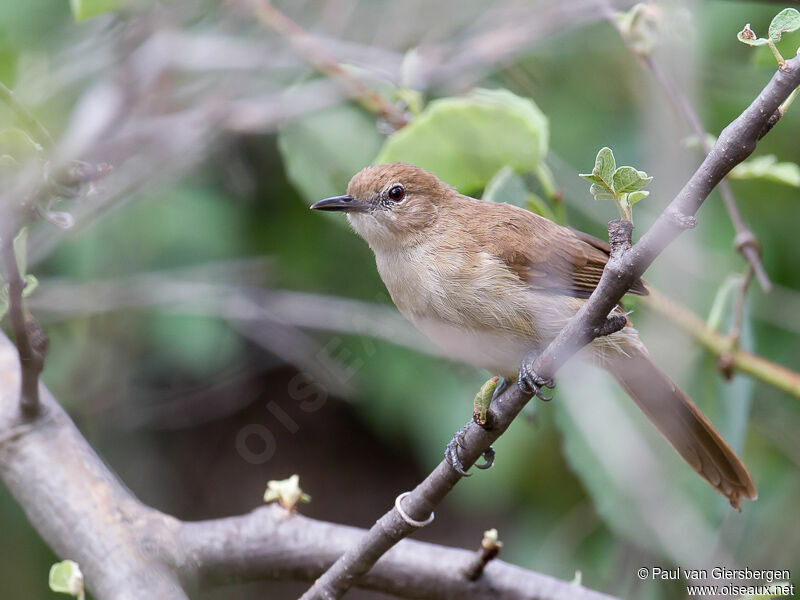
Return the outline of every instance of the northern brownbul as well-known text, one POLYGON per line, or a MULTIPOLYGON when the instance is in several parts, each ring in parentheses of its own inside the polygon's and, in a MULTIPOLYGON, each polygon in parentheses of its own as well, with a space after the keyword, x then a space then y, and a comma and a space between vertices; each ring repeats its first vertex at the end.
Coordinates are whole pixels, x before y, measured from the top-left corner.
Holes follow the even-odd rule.
MULTIPOLYGON (((540 351, 552 340, 596 288, 609 256, 607 243, 512 205, 481 201, 462 195, 430 173, 404 162, 369 166, 351 178, 346 195, 320 200, 311 209, 344 211, 353 229, 364 238, 374 252, 379 272, 398 310, 452 358, 482 367, 512 381, 519 374, 518 384, 538 392, 544 381, 519 366, 528 351, 540 351)), ((584 359, 611 372, 634 401, 688 463, 736 508, 742 497, 754 499, 758 496, 746 468, 702 412, 652 360, 629 320, 624 327, 617 332, 596 339, 579 354, 584 359)), ((639 280, 629 289, 631 294, 648 294, 645 285, 639 280)), ((612 315, 624 319, 623 309, 619 306, 612 315)), ((462 470, 455 453, 455 468, 462 470)))

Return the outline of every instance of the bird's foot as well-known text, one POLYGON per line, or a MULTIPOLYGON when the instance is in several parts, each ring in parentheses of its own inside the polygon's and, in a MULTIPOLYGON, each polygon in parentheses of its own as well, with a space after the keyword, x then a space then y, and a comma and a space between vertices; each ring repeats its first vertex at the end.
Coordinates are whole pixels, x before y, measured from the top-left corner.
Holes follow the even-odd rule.
MULTIPOLYGON (((465 448, 465 438, 468 427, 474 421, 470 420, 460 429, 456 432, 451 440, 447 445, 444 454, 445 459, 459 475, 466 477, 472 476, 466 471, 458 453, 458 448, 465 448)), ((495 454, 494 450, 491 446, 482 453, 485 462, 481 464, 474 464, 478 469, 488 469, 493 465, 495 454)))
POLYGON ((543 390, 544 388, 551 389, 555 388, 555 381, 551 378, 545 378, 536 373, 532 367, 535 357, 533 353, 528 353, 521 362, 517 384, 524 393, 534 395, 542 401, 550 401, 553 396, 546 396, 543 390))

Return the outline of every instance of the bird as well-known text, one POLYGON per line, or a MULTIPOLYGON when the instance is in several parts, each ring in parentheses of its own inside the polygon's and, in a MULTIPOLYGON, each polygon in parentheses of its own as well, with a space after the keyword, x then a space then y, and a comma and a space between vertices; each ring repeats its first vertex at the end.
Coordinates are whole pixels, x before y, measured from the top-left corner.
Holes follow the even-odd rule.
MULTIPOLYGON (((541 352, 578 310, 597 286, 610 255, 608 243, 513 205, 480 200, 465 196, 430 172, 408 163, 395 162, 368 166, 353 176, 344 195, 323 199, 313 204, 310 209, 343 212, 353 230, 366 241, 374 254, 378 271, 398 311, 453 359, 486 369, 508 381, 524 379, 537 392, 553 383, 520 371, 520 364, 529 352, 541 352)), ((746 467, 699 408, 652 359, 621 304, 608 317, 619 321, 618 331, 595 339, 578 353, 583 361, 607 369, 682 458, 735 508, 739 509, 742 498, 757 499, 757 491, 746 467)), ((648 295, 648 287, 639 279, 629 288, 629 294, 648 295)))

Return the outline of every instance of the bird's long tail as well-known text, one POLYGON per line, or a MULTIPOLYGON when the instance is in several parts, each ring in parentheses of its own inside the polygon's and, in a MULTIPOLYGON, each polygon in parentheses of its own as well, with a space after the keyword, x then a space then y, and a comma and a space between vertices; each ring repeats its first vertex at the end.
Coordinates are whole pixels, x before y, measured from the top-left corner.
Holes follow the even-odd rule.
POLYGON ((727 497, 734 508, 739 508, 740 498, 757 499, 757 491, 745 466, 704 414, 698 408, 660 368, 652 362, 644 349, 629 351, 628 356, 618 356, 605 365, 639 407, 685 460, 707 481, 719 492, 727 497))

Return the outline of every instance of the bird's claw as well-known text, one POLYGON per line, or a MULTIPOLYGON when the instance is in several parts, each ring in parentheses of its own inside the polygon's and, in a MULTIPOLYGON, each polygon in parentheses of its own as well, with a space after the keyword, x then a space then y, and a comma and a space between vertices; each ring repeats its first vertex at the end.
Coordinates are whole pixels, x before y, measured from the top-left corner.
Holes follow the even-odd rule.
POLYGON ((550 401, 553 396, 546 396, 543 391, 544 388, 551 389, 555 388, 555 381, 551 378, 546 379, 537 374, 531 367, 531 361, 523 360, 520 369, 517 383, 519 387, 524 393, 534 395, 542 401, 550 401))
POLYGON ((474 466, 479 469, 483 470, 488 469, 493 466, 496 453, 491 445, 488 449, 483 452, 482 456, 485 462, 481 464, 475 464, 474 466))
POLYGON ((450 441, 446 446, 444 456, 446 460, 458 474, 464 477, 468 477, 472 475, 466 471, 458 454, 458 447, 464 447, 464 437, 466 433, 466 429, 469 424, 469 422, 465 426, 458 430, 450 441))
MULTIPOLYGON (((466 471, 462 462, 458 454, 458 447, 464 448, 464 440, 466 433, 468 427, 472 421, 471 419, 467 424, 456 432, 451 440, 447 445, 444 454, 446 460, 458 474, 464 477, 468 477, 472 475, 466 471)), ((480 469, 488 469, 494 464, 495 452, 491 445, 482 455, 485 461, 484 463, 474 465, 480 469)))

